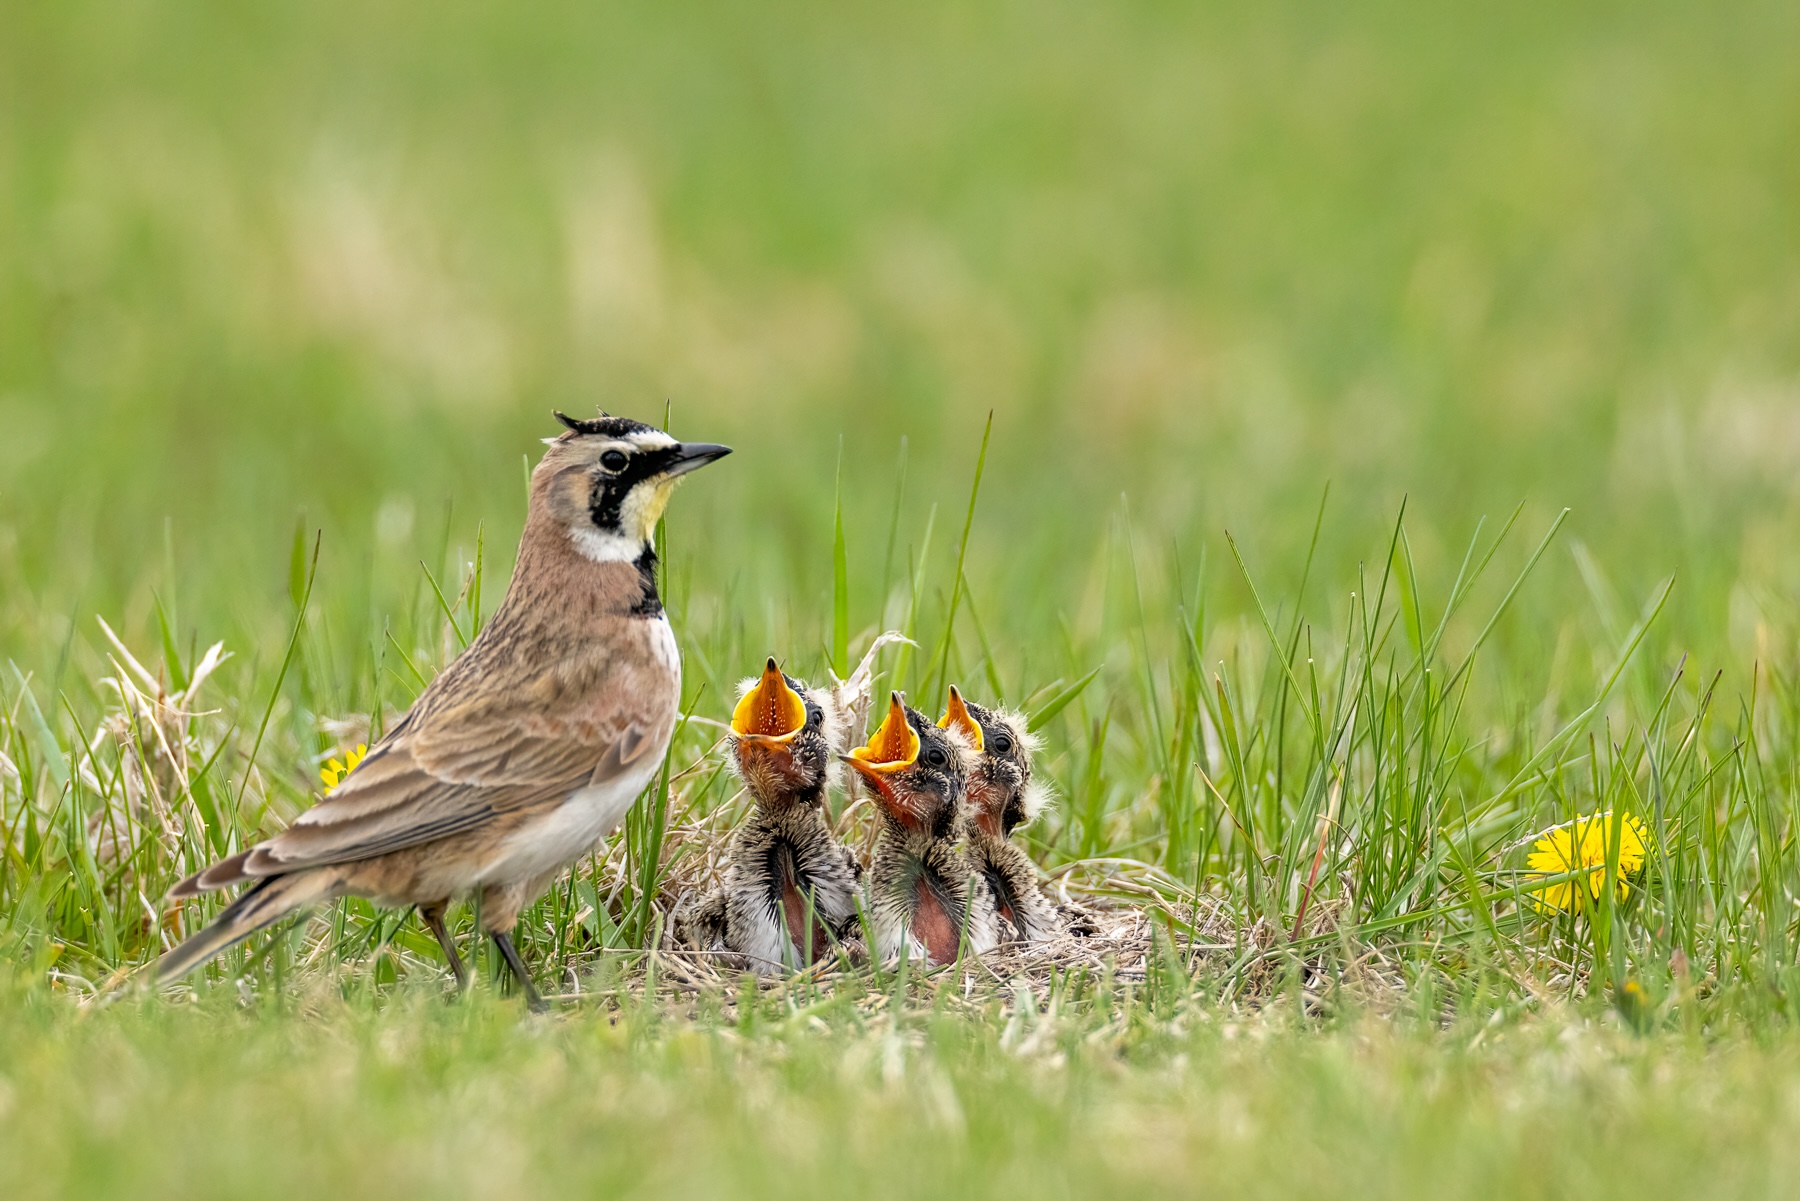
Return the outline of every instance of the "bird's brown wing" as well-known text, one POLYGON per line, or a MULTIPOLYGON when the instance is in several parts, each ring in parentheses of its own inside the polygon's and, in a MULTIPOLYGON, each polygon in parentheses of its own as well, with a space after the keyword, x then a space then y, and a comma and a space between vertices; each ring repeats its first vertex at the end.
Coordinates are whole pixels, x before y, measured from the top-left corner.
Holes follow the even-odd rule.
MULTIPOLYGON (((566 678, 556 682, 555 706, 519 705, 518 698, 478 697, 436 710, 396 728, 324 801, 299 817, 287 830, 253 849, 244 864, 245 875, 265 876, 317 865, 363 860, 474 829, 511 810, 559 803, 574 790, 607 781, 654 749, 658 754, 672 732, 674 713, 654 718, 609 687, 587 696, 569 697, 566 678)), ((609 682, 603 673, 591 678, 597 687, 609 682)))

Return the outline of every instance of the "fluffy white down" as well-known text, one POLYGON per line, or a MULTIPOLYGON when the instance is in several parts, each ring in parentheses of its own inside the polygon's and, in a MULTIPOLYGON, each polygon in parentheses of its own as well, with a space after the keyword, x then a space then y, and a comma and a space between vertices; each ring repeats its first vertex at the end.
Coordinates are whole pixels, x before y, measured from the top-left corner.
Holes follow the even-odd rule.
POLYGON ((739 942, 735 948, 748 959, 752 970, 760 975, 770 975, 797 969, 802 966, 782 921, 775 915, 758 914, 754 920, 739 922, 732 930, 739 942))
MULTIPOLYGON (((995 710, 993 717, 1007 729, 1018 745, 1024 748, 1028 762, 1034 762, 1043 746, 1043 739, 1030 731, 1027 715, 1011 710, 995 710)), ((1025 815, 1024 824, 1031 824, 1054 798, 1054 793, 1041 777, 1034 775, 1021 798, 1025 815)))
POLYGON ((1023 825, 1029 825, 1045 810, 1054 798, 1054 793, 1047 783, 1035 777, 1027 786, 1021 799, 1024 813, 1023 825))
POLYGON ((899 958, 904 946, 909 962, 929 962, 929 952, 922 942, 914 936, 902 910, 897 907, 878 906, 871 916, 870 924, 875 937, 877 957, 885 964, 890 964, 899 958))

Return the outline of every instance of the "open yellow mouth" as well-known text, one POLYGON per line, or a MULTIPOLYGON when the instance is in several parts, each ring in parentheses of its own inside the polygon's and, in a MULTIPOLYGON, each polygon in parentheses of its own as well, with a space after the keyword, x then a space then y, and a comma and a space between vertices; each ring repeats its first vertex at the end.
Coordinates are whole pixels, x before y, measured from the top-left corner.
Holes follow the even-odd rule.
POLYGON ((952 685, 949 690, 948 707, 937 725, 942 729, 959 731, 968 740, 975 751, 980 752, 985 748, 982 729, 969 712, 956 686, 952 685))
POLYGON ((738 737, 760 742, 784 744, 793 740, 806 725, 806 705, 800 695, 789 686, 775 659, 770 657, 761 678, 736 705, 730 727, 738 737))
POLYGON ((861 772, 885 775, 905 770, 916 762, 920 749, 920 739, 909 723, 898 692, 890 694, 890 708, 885 719, 866 745, 853 750, 848 757, 849 762, 861 772))

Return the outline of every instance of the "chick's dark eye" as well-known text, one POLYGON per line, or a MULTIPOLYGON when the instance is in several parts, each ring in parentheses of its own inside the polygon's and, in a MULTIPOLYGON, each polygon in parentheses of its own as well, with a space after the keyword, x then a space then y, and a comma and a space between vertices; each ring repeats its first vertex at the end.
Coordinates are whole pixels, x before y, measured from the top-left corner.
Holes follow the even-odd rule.
POLYGON ((808 726, 815 727, 822 724, 823 716, 822 709, 816 706, 813 706, 808 708, 807 721, 808 726))
POLYGON ((1004 733, 994 735, 991 742, 992 748, 996 754, 1003 756, 1009 755, 1013 752, 1014 745, 1010 736, 1004 733))
POLYGON ((628 465, 628 458, 626 454, 617 450, 610 450, 601 455, 600 462, 603 467, 610 472, 616 473, 621 471, 628 465))
POLYGON ((948 757, 942 749, 935 747, 930 747, 924 753, 925 763, 934 768, 944 768, 948 763, 948 757))

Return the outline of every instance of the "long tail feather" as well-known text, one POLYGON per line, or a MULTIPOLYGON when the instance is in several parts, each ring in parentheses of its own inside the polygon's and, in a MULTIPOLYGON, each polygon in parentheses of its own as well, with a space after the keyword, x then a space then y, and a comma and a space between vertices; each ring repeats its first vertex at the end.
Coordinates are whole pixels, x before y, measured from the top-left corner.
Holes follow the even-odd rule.
POLYGON ((154 976, 162 983, 175 982, 208 960, 257 931, 270 926, 296 909, 340 895, 341 874, 333 868, 321 868, 266 879, 236 899, 214 922, 163 956, 156 966, 154 976))
POLYGON ((234 884, 250 878, 243 869, 255 848, 249 848, 193 874, 173 887, 168 893, 169 899, 185 899, 234 884))

